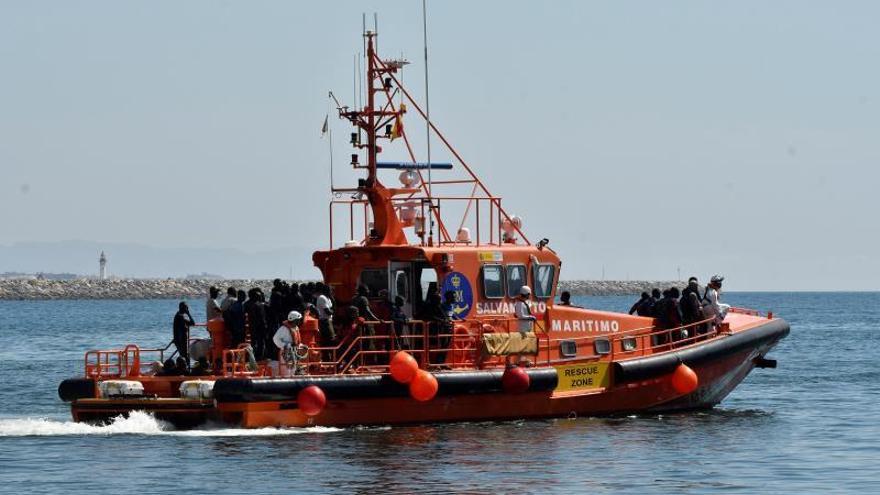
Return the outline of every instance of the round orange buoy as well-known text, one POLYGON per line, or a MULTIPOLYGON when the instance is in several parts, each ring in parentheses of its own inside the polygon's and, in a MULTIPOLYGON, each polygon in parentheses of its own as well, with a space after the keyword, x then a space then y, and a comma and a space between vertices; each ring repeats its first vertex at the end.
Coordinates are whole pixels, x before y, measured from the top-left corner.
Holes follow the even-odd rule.
POLYGON ((297 395, 297 403, 300 410, 308 416, 314 416, 320 413, 326 405, 326 397, 322 389, 315 385, 309 385, 301 390, 297 395))
POLYGON ((530 378, 526 371, 522 367, 516 366, 505 370, 502 377, 502 388, 506 393, 517 394, 526 392, 530 385, 530 378))
POLYGON ((697 389, 699 381, 697 374, 689 367, 682 362, 673 372, 671 382, 675 391, 681 394, 688 394, 697 389))
POLYGON ((423 402, 431 400, 436 396, 439 386, 436 377, 429 372, 424 370, 418 370, 415 376, 410 383, 409 388, 411 397, 416 400, 423 402))
POLYGON ((413 356, 407 352, 403 351, 398 351, 392 358, 389 368, 392 378, 396 381, 403 384, 410 383, 414 378, 419 370, 417 362, 413 356))

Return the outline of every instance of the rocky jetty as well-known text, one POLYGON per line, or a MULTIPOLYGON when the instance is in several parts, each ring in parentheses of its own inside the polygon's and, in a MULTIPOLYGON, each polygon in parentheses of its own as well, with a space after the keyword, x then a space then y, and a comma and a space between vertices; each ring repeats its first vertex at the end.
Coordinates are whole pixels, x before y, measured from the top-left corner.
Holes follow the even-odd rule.
POLYGON ((80 278, 73 280, 19 279, 0 280, 0 300, 43 300, 66 299, 159 299, 200 298, 205 296, 209 287, 216 284, 225 295, 225 288, 229 286, 239 287, 247 289, 256 286, 266 289, 272 286, 270 280, 221 280, 181 279, 123 279, 101 280, 80 278))
POLYGON ((656 288, 663 290, 675 286, 683 289, 687 284, 686 282, 676 281, 638 281, 584 280, 564 281, 559 281, 558 292, 567 290, 574 295, 637 295, 644 291, 650 293, 651 289, 656 288))
MULTIPOLYGON (((225 288, 231 286, 246 289, 253 287, 261 287, 267 295, 271 286, 271 280, 216 280, 194 279, 123 279, 101 280, 82 278, 71 280, 23 279, 0 279, 0 300, 43 300, 66 299, 162 299, 203 298, 211 285, 215 285, 225 292, 225 288)), ((560 281, 559 290, 568 290, 574 295, 622 295, 637 294, 655 287, 666 288, 674 285, 683 286, 683 282, 629 281, 600 281, 583 280, 579 281, 560 281)))

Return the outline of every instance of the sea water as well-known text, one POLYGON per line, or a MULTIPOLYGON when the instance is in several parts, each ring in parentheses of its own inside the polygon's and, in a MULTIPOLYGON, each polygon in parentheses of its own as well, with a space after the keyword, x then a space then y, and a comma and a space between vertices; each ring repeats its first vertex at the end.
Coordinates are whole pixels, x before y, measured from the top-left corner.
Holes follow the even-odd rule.
MULTIPOLYGON (((798 493, 877 492, 880 488, 880 328, 880 293, 728 293, 726 303, 772 311, 790 322, 793 332, 768 356, 779 361, 778 369, 755 370, 721 405, 710 411, 663 415, 467 423, 397 427, 237 429, 218 424, 181 432, 141 412, 103 427, 71 422, 67 405, 57 398, 57 385, 62 379, 81 374, 84 351, 136 342, 144 346, 164 346, 170 340, 172 319, 178 301, 0 301, 0 493, 257 493, 446 493, 450 492, 617 493, 798 493)), ((592 308, 626 311, 633 301, 628 297, 583 297, 574 302, 592 308)), ((202 301, 190 301, 198 320, 202 301)))

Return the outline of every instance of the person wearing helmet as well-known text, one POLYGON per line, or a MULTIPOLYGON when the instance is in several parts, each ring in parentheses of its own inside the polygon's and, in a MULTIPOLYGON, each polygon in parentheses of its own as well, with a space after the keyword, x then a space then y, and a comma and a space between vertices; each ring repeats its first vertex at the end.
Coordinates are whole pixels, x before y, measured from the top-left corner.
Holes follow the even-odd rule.
POLYGON ((520 288, 520 289, 515 306, 515 316, 518 321, 518 329, 520 333, 532 332, 536 317, 532 315, 529 303, 529 299, 531 295, 531 290, 529 286, 525 285, 520 288))
POLYGON ((301 313, 297 311, 291 311, 288 315, 287 319, 283 321, 281 325, 276 331, 273 337, 273 342, 279 350, 283 350, 286 346, 299 344, 300 340, 299 325, 302 323, 303 317, 301 313))
POLYGON ((714 275, 706 287, 703 300, 703 310, 706 317, 714 316, 716 325, 720 324, 725 317, 731 305, 724 304, 720 302, 720 292, 724 278, 719 275, 714 275))
POLYGON ((273 342, 278 349, 281 356, 280 360, 286 364, 295 364, 295 359, 292 359, 293 354, 292 349, 301 342, 300 336, 299 327, 303 320, 302 314, 297 311, 290 311, 286 319, 282 323, 276 331, 273 337, 273 342))

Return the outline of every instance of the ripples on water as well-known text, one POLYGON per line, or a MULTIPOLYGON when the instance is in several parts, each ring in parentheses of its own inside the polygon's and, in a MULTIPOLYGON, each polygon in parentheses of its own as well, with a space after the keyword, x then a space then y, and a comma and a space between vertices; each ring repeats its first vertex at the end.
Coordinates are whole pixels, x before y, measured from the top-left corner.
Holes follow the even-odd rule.
MULTIPOLYGON (((880 429, 876 420, 880 416, 877 353, 880 294, 831 294, 739 293, 726 296, 732 304, 772 310, 792 323, 793 332, 771 355, 780 362, 777 370, 756 370, 721 406, 711 411, 683 414, 370 428, 306 428, 245 430, 212 425, 193 431, 177 431, 147 415, 136 414, 102 427, 71 423, 68 409, 55 396, 58 381, 81 371, 82 353, 89 348, 118 345, 133 339, 148 346, 168 341, 176 301, 0 302, 0 362, 4 362, 0 406, 0 493, 117 493, 134 488, 155 493, 203 492, 208 493, 494 492, 651 493, 709 492, 782 493, 875 492, 880 486, 880 429)), ((601 309, 626 310, 631 300, 619 297, 583 298, 579 303, 601 309)))

